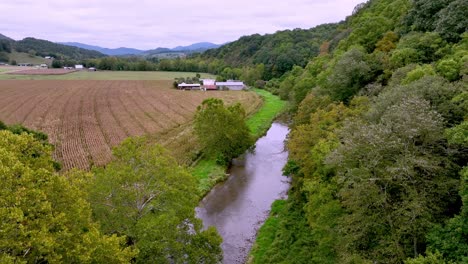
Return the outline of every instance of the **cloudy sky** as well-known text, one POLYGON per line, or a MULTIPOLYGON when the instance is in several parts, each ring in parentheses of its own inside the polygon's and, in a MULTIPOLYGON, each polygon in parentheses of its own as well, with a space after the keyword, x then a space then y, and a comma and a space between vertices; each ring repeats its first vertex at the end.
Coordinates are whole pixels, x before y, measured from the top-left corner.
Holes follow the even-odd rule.
POLYGON ((145 49, 160 47, 172 47, 206 41, 218 44, 236 40, 243 35, 273 33, 278 30, 301 28, 309 28, 323 23, 338 22, 351 14, 354 6, 366 0, 239 0, 233 1, 211 0, 71 0, 1 0, 0 5, 0 14, 2 14, 0 25, 0 33, 18 40, 28 36, 58 42, 79 42, 111 48, 126 47, 145 49))

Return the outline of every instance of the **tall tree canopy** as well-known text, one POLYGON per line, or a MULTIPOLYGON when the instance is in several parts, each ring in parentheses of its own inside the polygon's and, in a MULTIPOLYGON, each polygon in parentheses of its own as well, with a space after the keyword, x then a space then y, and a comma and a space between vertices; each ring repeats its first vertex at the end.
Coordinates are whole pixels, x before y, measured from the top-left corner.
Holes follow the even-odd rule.
POLYGON ((231 106, 225 107, 223 101, 219 99, 210 98, 203 101, 201 105, 197 109, 194 126, 195 132, 201 143, 204 148, 206 154, 216 157, 219 162, 223 163, 230 162, 231 159, 240 155, 253 144, 253 140, 251 136, 248 128, 245 122, 245 111, 239 103, 231 106))
POLYGON ((99 225, 92 221, 90 206, 86 199, 87 195, 83 188, 89 180, 89 175, 76 172, 69 173, 66 177, 54 173, 54 164, 51 158, 51 147, 36 140, 32 135, 24 133, 19 136, 3 129, 0 133, 0 180, 2 184, 0 195, 0 262, 5 263, 127 263, 135 256, 134 251, 129 248, 124 248, 125 237, 103 235, 99 229, 99 225))
POLYGON ((135 260, 139 263, 218 263, 222 258, 220 245, 221 239, 214 228, 209 228, 203 232, 201 221, 195 217, 194 209, 198 203, 197 188, 195 180, 186 170, 179 166, 176 162, 161 146, 148 144, 144 138, 132 138, 126 140, 118 147, 113 152, 115 160, 104 168, 96 171, 96 180, 91 188, 90 197, 96 218, 102 225, 103 231, 110 234, 126 235, 129 239, 128 244, 136 246, 139 252, 135 260))

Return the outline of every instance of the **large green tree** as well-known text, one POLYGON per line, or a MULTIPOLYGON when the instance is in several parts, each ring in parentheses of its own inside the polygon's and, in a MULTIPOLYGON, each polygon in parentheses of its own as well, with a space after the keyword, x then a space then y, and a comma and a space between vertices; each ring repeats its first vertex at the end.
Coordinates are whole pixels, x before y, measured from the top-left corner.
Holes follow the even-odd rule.
POLYGON ((125 237, 109 236, 103 235, 100 231, 98 225, 92 221, 90 204, 86 201, 86 193, 82 187, 86 185, 89 179, 89 175, 77 172, 72 172, 63 177, 54 172, 54 164, 51 158, 51 147, 35 139, 33 135, 25 133, 16 135, 9 131, 4 130, 0 132, 0 180, 2 184, 0 196, 0 263, 128 263, 135 254, 130 248, 124 248, 125 237))
POLYGON ((209 228, 202 232, 202 222, 195 217, 194 209, 198 203, 197 186, 194 178, 184 169, 159 145, 148 144, 144 138, 132 138, 125 141, 113 151, 115 159, 103 169, 96 170, 96 180, 91 188, 90 197, 96 219, 100 221, 105 232, 111 234, 120 234, 128 236, 128 243, 137 247, 139 252, 136 259, 137 263, 218 263, 222 258, 220 245, 221 239, 214 228, 209 228))
POLYGON ((245 111, 239 103, 231 106, 225 107, 223 101, 219 99, 210 98, 203 101, 197 109, 194 126, 195 132, 201 143, 207 155, 215 157, 219 162, 228 163, 231 159, 240 155, 253 144, 253 140, 251 136, 248 128, 245 122, 245 111))
POLYGON ((386 109, 376 123, 355 122, 349 123, 341 133, 341 145, 328 159, 328 163, 337 169, 340 188, 339 195, 346 212, 342 219, 342 229, 346 242, 345 250, 369 260, 385 263, 399 263, 409 256, 416 256, 424 251, 425 235, 432 225, 443 220, 446 208, 455 202, 457 183, 457 166, 451 163, 443 143, 443 120, 440 114, 431 109, 429 102, 414 96, 405 96, 386 109))

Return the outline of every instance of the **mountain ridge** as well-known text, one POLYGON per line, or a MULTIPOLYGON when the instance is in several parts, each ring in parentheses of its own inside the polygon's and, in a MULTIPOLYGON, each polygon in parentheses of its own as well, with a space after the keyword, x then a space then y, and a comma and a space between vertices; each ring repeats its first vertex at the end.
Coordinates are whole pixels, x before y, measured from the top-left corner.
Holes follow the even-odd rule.
POLYGON ((154 49, 144 50, 137 49, 124 47, 114 48, 114 49, 77 42, 59 42, 59 44, 77 47, 90 50, 98 51, 104 54, 112 56, 134 55, 155 54, 159 53, 176 52, 202 52, 211 49, 220 47, 222 45, 209 42, 202 42, 194 43, 190 45, 186 46, 178 46, 174 48, 170 48, 160 47, 154 49))
POLYGON ((159 47, 154 49, 144 50, 124 47, 116 48, 112 49, 94 45, 91 45, 79 42, 57 42, 60 44, 84 49, 97 51, 110 56, 138 55, 155 54, 159 53, 176 52, 202 52, 206 50, 220 47, 221 45, 208 42, 199 42, 186 46, 178 46, 174 48, 169 48, 159 47))

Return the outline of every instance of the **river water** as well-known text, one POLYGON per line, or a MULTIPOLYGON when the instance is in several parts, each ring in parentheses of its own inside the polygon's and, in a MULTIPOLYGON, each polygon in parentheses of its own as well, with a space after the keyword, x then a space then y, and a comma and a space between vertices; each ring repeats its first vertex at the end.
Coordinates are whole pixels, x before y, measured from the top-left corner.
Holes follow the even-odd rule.
POLYGON ((255 239, 256 233, 267 217, 272 203, 275 199, 285 198, 289 187, 289 180, 282 175, 282 169, 287 160, 288 154, 285 150, 284 142, 289 131, 288 126, 275 122, 264 137, 260 138, 256 143, 255 150, 234 161, 228 180, 214 187, 210 193, 201 201, 197 210, 197 216, 203 220, 204 226, 215 226, 223 239, 222 247, 224 254, 224 264, 244 263, 255 239))

